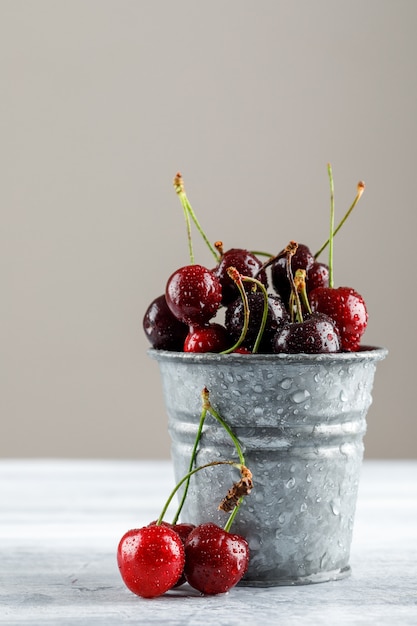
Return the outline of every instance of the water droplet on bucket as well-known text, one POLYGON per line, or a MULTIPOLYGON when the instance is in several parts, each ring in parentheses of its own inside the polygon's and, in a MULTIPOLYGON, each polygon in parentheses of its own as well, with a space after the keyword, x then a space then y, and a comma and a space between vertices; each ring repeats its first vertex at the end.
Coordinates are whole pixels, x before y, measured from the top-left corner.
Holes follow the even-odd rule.
POLYGON ((333 514, 337 516, 340 515, 340 500, 338 499, 336 499, 331 502, 330 503, 330 507, 332 511, 333 514))
POLYGON ((285 378, 281 383, 281 387, 284 389, 289 389, 292 385, 292 380, 289 378, 285 378))
POLYGON ((285 519, 286 519, 285 513, 281 512, 283 513, 280 513, 278 517, 278 521, 280 524, 284 524, 285 523, 285 519))
POLYGON ((301 403, 305 401, 306 399, 310 397, 310 394, 308 390, 298 390, 291 396, 293 401, 296 403, 301 403))
POLYGON ((295 484, 295 479, 296 478, 292 477, 286 482, 286 486, 289 490, 290 489, 294 488, 295 484))

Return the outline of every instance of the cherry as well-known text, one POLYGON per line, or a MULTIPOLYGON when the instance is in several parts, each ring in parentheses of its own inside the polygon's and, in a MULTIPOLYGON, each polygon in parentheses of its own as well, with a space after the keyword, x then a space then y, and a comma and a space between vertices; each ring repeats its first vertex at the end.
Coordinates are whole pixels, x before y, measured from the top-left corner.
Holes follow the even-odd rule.
POLYGON ((310 314, 312 315, 305 316, 303 322, 286 322, 277 333, 273 341, 273 348, 275 353, 305 353, 309 354, 338 352, 340 349, 340 337, 338 329, 334 321, 329 317, 323 314, 317 313, 310 314))
MULTIPOLYGON (((272 352, 272 340, 279 327, 288 319, 288 313, 281 299, 278 295, 268 294, 268 311, 266 324, 258 352, 268 353, 272 352)), ((264 305, 264 295, 258 291, 247 294, 248 304, 250 313, 248 329, 244 340, 242 346, 249 350, 253 349, 262 320, 264 305)), ((233 340, 237 340, 241 333, 244 322, 244 303, 240 297, 227 307, 225 315, 225 326, 233 340)))
POLYGON ((184 571, 188 583, 202 593, 212 595, 226 592, 238 583, 246 572, 249 561, 249 549, 247 541, 239 535, 230 533, 213 523, 209 522, 196 527, 188 536, 185 543, 185 549, 186 559, 184 571))
MULTIPOLYGON (((274 288, 287 305, 291 291, 291 287, 287 273, 287 258, 286 251, 284 248, 273 261, 271 265, 271 278, 274 288)), ((291 260, 291 269, 294 275, 297 269, 305 269, 308 273, 314 262, 314 257, 309 248, 309 247, 303 244, 298 244, 298 247, 291 260)))
POLYGON ((153 300, 146 310, 143 320, 143 329, 147 338, 154 349, 159 349, 177 351, 183 350, 184 341, 188 331, 188 326, 184 323, 180 321, 173 315, 166 302, 165 295, 161 295, 153 300))
MULTIPOLYGON (((194 524, 185 522, 172 524, 165 521, 161 521, 161 525, 167 526, 174 530, 180 537, 184 546, 186 540, 188 536, 191 532, 196 527, 194 524)), ((174 586, 176 588, 187 582, 183 571, 180 577, 174 586)), ((150 526, 157 525, 157 520, 155 520, 148 525, 150 526)))
POLYGON ((307 272, 306 283, 307 292, 310 293, 314 289, 320 287, 328 287, 329 283, 329 268, 327 264, 316 261, 312 265, 307 272))
POLYGON ((134 594, 147 598, 151 598, 161 595, 173 587, 179 580, 183 572, 185 560, 185 552, 182 540, 177 532, 167 525, 163 524, 133 529, 124 534, 119 543, 117 553, 117 560, 120 573, 125 584, 134 594))
POLYGON ((355 351, 359 350, 361 338, 366 328, 368 320, 368 315, 366 305, 362 296, 353 289, 348 287, 328 288, 323 287, 313 290, 309 295, 310 303, 312 310, 318 312, 326 314, 334 320, 339 330, 341 339, 341 349, 344 351, 355 351))
POLYGON ((196 325, 204 325, 216 314, 221 303, 222 292, 220 283, 212 271, 198 264, 191 264, 178 269, 170 277, 167 282, 165 295, 168 306, 176 318, 191 326, 196 325))
MULTIPOLYGON (((222 254, 220 261, 214 271, 220 282, 222 287, 222 304, 226 306, 237 298, 239 294, 237 286, 229 275, 227 271, 229 267, 234 267, 241 275, 256 278, 267 287, 267 277, 266 273, 262 268, 262 263, 254 254, 245 249, 237 248, 232 248, 222 254)), ((217 249, 221 249, 221 242, 216 242, 217 249)), ((250 289, 250 285, 246 289, 250 289)))
POLYGON ((211 352, 218 353, 228 349, 232 343, 229 335, 225 327, 217 323, 212 323, 204 326, 195 327, 191 328, 185 339, 183 346, 184 352, 189 352, 202 353, 211 352))

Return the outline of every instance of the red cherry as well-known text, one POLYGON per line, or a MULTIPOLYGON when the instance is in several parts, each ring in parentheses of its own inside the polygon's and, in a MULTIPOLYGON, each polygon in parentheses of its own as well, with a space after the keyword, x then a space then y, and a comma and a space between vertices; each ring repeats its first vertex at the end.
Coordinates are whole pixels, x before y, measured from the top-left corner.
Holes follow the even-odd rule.
POLYGON ((186 562, 184 572, 187 580, 190 585, 202 593, 211 595, 226 592, 240 581, 247 569, 249 561, 249 548, 245 539, 237 534, 232 534, 212 523, 205 523, 195 528, 189 535, 185 543, 186 562))
POLYGON ((225 327, 216 323, 212 323, 205 326, 192 328, 185 339, 183 348, 184 352, 204 353, 209 352, 219 353, 229 348, 232 344, 231 339, 225 327))
POLYGON ((222 294, 220 283, 212 271, 198 264, 192 264, 181 268, 175 271, 170 277, 167 282, 165 295, 168 306, 176 318, 191 326, 196 325, 204 325, 216 314, 221 303, 222 294))
POLYGON ((173 587, 178 581, 183 571, 185 560, 185 553, 183 543, 179 535, 168 525, 152 525, 138 529, 129 530, 122 538, 119 543, 117 553, 117 561, 122 578, 127 587, 134 593, 145 598, 151 598, 161 595, 173 587))
MULTIPOLYGON (((180 523, 172 524, 162 520, 161 525, 167 526, 171 528, 178 534, 182 541, 184 546, 186 540, 188 536, 195 527, 195 525, 190 523, 180 523)), ((181 576, 174 586, 176 588, 187 582, 183 571, 181 576)), ((157 524, 157 520, 153 520, 149 525, 149 526, 157 524)))
POLYGON ((313 311, 324 313, 334 320, 339 330, 341 339, 341 347, 342 351, 357 351, 360 346, 360 340, 366 328, 368 320, 368 315, 364 299, 354 289, 347 287, 331 288, 319 287, 311 292, 309 295, 310 304, 313 311))

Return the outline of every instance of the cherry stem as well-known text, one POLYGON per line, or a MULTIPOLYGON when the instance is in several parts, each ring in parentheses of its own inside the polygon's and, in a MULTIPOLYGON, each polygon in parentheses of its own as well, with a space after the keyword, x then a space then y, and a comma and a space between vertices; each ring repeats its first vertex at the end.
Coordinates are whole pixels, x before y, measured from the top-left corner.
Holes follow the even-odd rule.
POLYGON ((243 276, 242 281, 246 282, 250 282, 260 288, 262 292, 264 300, 263 313, 261 323, 254 346, 251 353, 257 353, 261 342, 266 325, 268 313, 268 296, 267 291, 264 285, 258 280, 252 277, 243 276))
POLYGON ((255 256, 262 256, 269 257, 271 260, 275 258, 272 254, 265 251, 261 251, 256 250, 250 252, 255 256))
MULTIPOLYGON (((179 171, 174 178, 174 187, 176 192, 179 197, 185 213, 187 217, 189 224, 189 218, 191 217, 197 229, 216 260, 216 264, 220 260, 217 252, 208 239, 200 224, 194 211, 190 203, 186 194, 183 180, 182 176, 179 171)), ((189 242, 190 240, 190 234, 189 236, 189 242)))
POLYGON ((191 226, 190 216, 185 203, 184 198, 185 194, 183 186, 182 178, 180 173, 177 173, 174 179, 174 187, 176 192, 180 199, 183 209, 184 216, 186 224, 187 233, 187 237, 189 250, 190 263, 193 265, 195 262, 192 239, 191 226))
POLYGON ((205 464, 191 470, 179 481, 171 492, 156 522, 156 525, 160 525, 164 520, 165 515, 175 495, 181 486, 188 481, 189 481, 190 477, 199 471, 206 468, 218 465, 230 465, 235 467, 240 470, 242 470, 242 464, 237 463, 233 461, 212 461, 212 462, 205 464))
MULTIPOLYGON (((208 393, 205 387, 202 392, 202 409, 198 428, 192 452, 189 465, 188 472, 191 472, 194 466, 198 448, 199 443, 201 438, 203 427, 207 413, 208 409, 206 400, 204 396, 208 393)), ((172 524, 176 524, 179 518, 186 499, 189 487, 190 477, 192 476, 189 476, 186 482, 185 486, 179 506, 177 510, 173 519, 172 524)))
POLYGON ((243 282, 251 282, 255 286, 261 289, 264 299, 263 313, 261 323, 255 342, 252 353, 256 353, 258 351, 266 325, 268 312, 268 295, 264 285, 255 278, 241 275, 235 267, 231 266, 227 270, 228 275, 235 283, 239 290, 242 299, 244 310, 244 322, 240 336, 236 343, 230 348, 221 352, 220 354, 228 354, 234 352, 243 342, 246 336, 248 328, 250 315, 250 308, 246 292, 243 286, 243 282))
POLYGON ((293 256, 298 249, 298 245, 295 241, 291 241, 285 249, 287 264, 286 262, 287 277, 291 287, 290 305, 291 321, 294 322, 294 304, 296 309, 296 318, 298 322, 302 323, 303 321, 302 307, 297 288, 295 284, 291 265, 291 261, 293 256))
MULTIPOLYGON (((365 189, 365 184, 362 180, 357 185, 357 194, 352 204, 338 225, 333 232, 333 238, 337 234, 353 210, 360 199, 365 189)), ((314 257, 316 260, 324 250, 329 245, 330 239, 328 239, 315 254, 314 257)))
MULTIPOLYGON (((209 399, 209 391, 205 386, 201 392, 202 404, 202 409, 198 428, 191 456, 187 475, 181 481, 178 487, 185 483, 185 486, 179 506, 173 519, 172 524, 176 524, 179 518, 187 496, 191 476, 196 472, 193 469, 203 428, 207 413, 208 412, 217 420, 230 436, 232 440, 239 458, 240 463, 239 467, 245 467, 245 460, 240 443, 230 427, 223 419, 220 415, 212 406, 209 399)), ((157 523, 161 523, 170 504, 173 496, 179 488, 175 488, 164 508, 159 518, 157 523)), ((229 529, 231 525, 243 498, 243 496, 238 502, 235 510, 233 510, 227 524, 229 529)), ((234 464, 238 467, 235 463, 230 461, 229 464, 234 464)), ((219 462, 207 465, 209 466, 213 464, 219 464, 219 462)))
MULTIPOLYGON (((245 467, 245 461, 242 449, 239 441, 234 433, 228 424, 223 419, 220 415, 213 407, 210 402, 209 397, 209 393, 207 389, 205 389, 205 396, 203 396, 205 401, 205 405, 208 411, 220 424, 226 431, 229 435, 232 440, 239 458, 240 466, 245 467)), ((239 500, 235 508, 231 513, 227 522, 223 529, 227 532, 229 532, 230 528, 237 513, 243 500, 243 495, 239 500)))
POLYGON ((240 347, 246 336, 248 328, 250 312, 249 307, 247 295, 243 286, 242 277, 236 268, 232 266, 227 268, 227 272, 229 276, 235 283, 240 293, 242 299, 244 310, 244 322, 240 336, 237 341, 232 347, 220 352, 220 354, 228 354, 233 352, 240 347))
POLYGON ((334 184, 333 179, 332 168, 330 163, 328 163, 328 172, 330 187, 330 223, 329 248, 329 259, 328 263, 329 269, 329 288, 334 288, 333 262, 333 243, 334 221, 334 184))
POLYGON ((294 276, 294 283, 298 293, 300 294, 302 303, 308 314, 312 313, 308 298, 306 284, 306 269, 297 269, 294 276))

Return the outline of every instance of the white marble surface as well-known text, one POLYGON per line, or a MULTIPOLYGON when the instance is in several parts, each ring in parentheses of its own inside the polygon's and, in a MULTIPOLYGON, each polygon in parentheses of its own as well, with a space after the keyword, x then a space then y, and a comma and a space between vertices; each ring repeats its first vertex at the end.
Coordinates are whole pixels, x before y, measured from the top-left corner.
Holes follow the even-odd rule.
POLYGON ((206 626, 297 625, 318 625, 371 624, 376 626, 417 625, 417 462, 367 461, 363 468, 351 556, 352 576, 346 580, 309 586, 260 589, 236 587, 227 594, 204 598, 188 587, 152 600, 144 600, 130 593, 123 585, 116 565, 115 554, 118 540, 127 529, 146 524, 158 515, 172 485, 172 469, 168 462, 5 460, 0 462, 0 625, 121 625, 126 624, 163 625, 202 624, 206 626))

